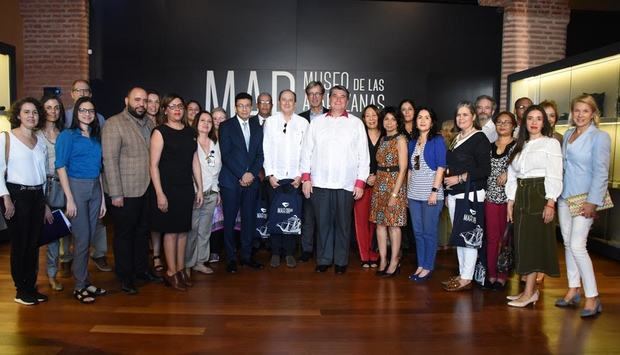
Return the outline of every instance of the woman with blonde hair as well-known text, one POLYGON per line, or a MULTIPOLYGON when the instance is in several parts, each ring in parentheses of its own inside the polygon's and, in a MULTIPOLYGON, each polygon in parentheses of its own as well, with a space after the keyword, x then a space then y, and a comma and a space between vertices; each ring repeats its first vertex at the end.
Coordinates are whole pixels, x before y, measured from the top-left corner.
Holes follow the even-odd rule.
POLYGON ((568 283, 569 288, 564 297, 557 300, 555 304, 558 307, 576 307, 580 300, 580 290, 582 283, 586 300, 580 316, 591 317, 601 312, 602 308, 598 293, 592 262, 586 249, 588 233, 597 214, 596 208, 604 205, 607 192, 611 144, 611 140, 608 134, 598 128, 600 112, 592 95, 582 94, 571 101, 571 116, 570 123, 573 127, 565 133, 563 143, 564 174, 563 189, 558 205, 559 220, 565 248, 568 283), (571 214, 569 201, 577 197, 583 197, 576 215, 571 214))

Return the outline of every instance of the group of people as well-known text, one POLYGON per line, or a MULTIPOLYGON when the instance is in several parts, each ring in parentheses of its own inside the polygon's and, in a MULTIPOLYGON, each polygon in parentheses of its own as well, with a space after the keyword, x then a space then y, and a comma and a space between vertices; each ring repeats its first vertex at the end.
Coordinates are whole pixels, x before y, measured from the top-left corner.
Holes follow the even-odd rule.
POLYGON ((252 117, 253 97, 243 92, 235 96, 235 114, 229 120, 224 109, 203 110, 198 102, 135 87, 128 91, 123 111, 105 120, 97 113, 88 81, 78 79, 73 85, 74 107, 65 114, 59 97, 27 98, 14 103, 11 113, 12 130, 0 136, 4 157, 0 158, 0 203, 11 235, 11 270, 17 291, 15 301, 29 306, 48 299, 36 289, 38 262, 38 241, 43 223, 52 223, 54 209, 62 209, 72 224, 72 241, 69 236, 48 245, 48 275, 52 289, 63 290, 56 277, 60 254, 71 257, 75 283, 73 295, 81 303, 91 303, 108 292, 90 283, 87 265, 91 246, 97 267, 105 270, 105 231, 100 220, 109 210, 114 228, 114 267, 124 293, 137 294, 136 280, 161 282, 181 292, 192 286, 191 271, 213 274, 208 263, 218 261, 221 247, 210 241, 217 211, 223 215, 223 239, 228 272, 237 273, 239 265, 261 270, 264 266, 254 258, 257 208, 261 188, 271 196, 287 184, 304 196, 301 224, 301 258, 294 258, 296 239, 290 235, 271 233, 271 267, 279 267, 283 255, 288 268, 316 257, 316 272, 325 272, 333 265, 336 275, 347 272, 353 224, 362 268, 376 268, 376 276, 391 277, 399 274, 402 239, 413 231, 418 266, 408 278, 421 283, 432 277, 439 238, 439 218, 445 205, 454 224, 469 218, 461 207, 464 200, 483 206, 485 223, 479 233, 452 233, 451 244, 457 247, 459 274, 441 283, 446 291, 470 290, 479 251, 484 245, 488 285, 503 290, 508 276, 496 270, 500 242, 509 222, 514 225, 515 272, 525 277, 524 292, 508 297, 510 306, 523 307, 538 300, 537 277, 559 275, 555 241, 556 209, 565 246, 569 288, 565 296, 556 302, 557 307, 574 307, 580 302, 582 282, 586 301, 581 316, 597 315, 601 307, 586 241, 597 207, 603 206, 606 193, 610 152, 610 136, 598 129, 599 111, 593 97, 584 94, 571 101, 571 128, 563 137, 553 131, 558 114, 555 102, 545 101, 536 106, 528 97, 516 101, 515 112, 496 112, 495 99, 482 94, 473 104, 466 101, 457 104, 452 128, 444 129, 432 108, 415 105, 412 100, 403 100, 398 107, 365 106, 361 119, 346 111, 350 93, 344 86, 331 86, 328 95, 329 109, 323 106, 325 89, 321 82, 310 82, 304 90, 311 109, 296 115, 296 92, 286 89, 278 94, 278 111, 272 114, 272 96, 263 92, 257 99, 258 115, 252 117), (568 198, 586 193, 578 214, 571 215, 568 198), (153 273, 148 258, 148 235, 153 249, 153 273), (235 229, 240 218, 240 242, 236 244, 235 229), (62 190, 62 203, 52 191, 54 186, 62 190))

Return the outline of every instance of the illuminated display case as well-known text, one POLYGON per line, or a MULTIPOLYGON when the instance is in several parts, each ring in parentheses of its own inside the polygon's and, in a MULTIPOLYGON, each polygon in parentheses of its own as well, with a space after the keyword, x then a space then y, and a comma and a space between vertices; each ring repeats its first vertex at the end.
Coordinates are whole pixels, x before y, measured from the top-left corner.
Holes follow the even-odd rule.
POLYGON ((558 106, 559 119, 555 130, 563 134, 569 127, 570 99, 584 93, 593 95, 602 112, 602 118, 600 128, 610 135, 612 142, 609 187, 612 198, 617 207, 600 214, 600 218, 596 221, 590 236, 590 244, 603 253, 620 260, 620 160, 620 78, 620 77, 620 42, 609 46, 517 73, 508 76, 508 91, 506 107, 513 111, 514 102, 521 97, 528 97, 536 103, 546 100, 554 100, 558 106))

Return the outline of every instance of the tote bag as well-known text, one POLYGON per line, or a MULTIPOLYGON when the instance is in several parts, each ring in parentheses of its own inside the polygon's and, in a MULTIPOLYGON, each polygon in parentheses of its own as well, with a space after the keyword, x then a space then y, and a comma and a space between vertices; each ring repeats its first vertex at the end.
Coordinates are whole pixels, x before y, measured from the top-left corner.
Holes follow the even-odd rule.
POLYGON ((477 194, 474 189, 473 197, 473 202, 469 200, 469 196, 471 184, 468 180, 465 187, 464 199, 456 199, 453 227, 451 235, 451 244, 455 246, 470 248, 479 249, 483 246, 484 224, 484 206, 482 202, 478 200, 477 194))
POLYGON ((302 206, 302 196, 298 189, 294 188, 291 184, 293 180, 280 180, 280 186, 275 190, 271 205, 269 210, 268 227, 267 231, 271 234, 296 235, 300 235, 302 222, 301 218, 302 206))

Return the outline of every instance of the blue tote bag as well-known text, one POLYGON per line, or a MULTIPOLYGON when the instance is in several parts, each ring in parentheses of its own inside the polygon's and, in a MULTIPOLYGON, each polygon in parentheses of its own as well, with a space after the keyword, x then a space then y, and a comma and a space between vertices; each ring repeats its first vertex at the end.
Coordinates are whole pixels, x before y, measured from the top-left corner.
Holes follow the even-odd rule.
POLYGON ((302 197, 300 191, 291 185, 293 179, 279 180, 280 186, 275 189, 268 216, 268 234, 301 235, 302 215, 302 197))

